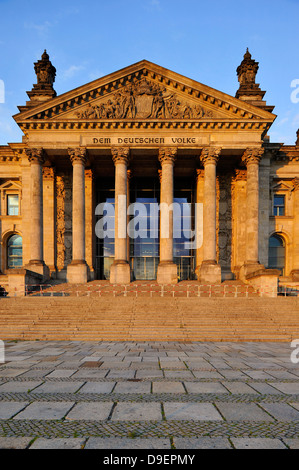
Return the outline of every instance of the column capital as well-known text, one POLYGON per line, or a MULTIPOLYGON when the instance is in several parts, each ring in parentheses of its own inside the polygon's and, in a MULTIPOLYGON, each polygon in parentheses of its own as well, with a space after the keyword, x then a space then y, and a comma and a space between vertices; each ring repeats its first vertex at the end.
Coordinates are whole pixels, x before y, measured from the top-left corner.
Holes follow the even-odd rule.
POLYGON ((247 148, 242 156, 242 163, 246 165, 247 166, 251 164, 259 164, 264 153, 264 149, 260 147, 253 147, 251 148, 247 148))
POLYGON ((24 150, 26 154, 30 163, 37 163, 41 165, 45 162, 45 153, 43 149, 44 148, 28 148, 24 150))
POLYGON ((177 154, 177 148, 175 147, 160 147, 159 150, 159 156, 158 156, 160 164, 162 165, 165 163, 170 163, 174 164, 177 154))
POLYGON ((199 157, 201 162, 205 165, 210 163, 211 164, 217 165, 222 148, 220 147, 214 147, 210 146, 208 147, 204 147, 202 150, 200 157, 199 157))
POLYGON ((80 147, 78 148, 69 148, 68 151, 69 156, 72 164, 73 165, 76 163, 80 163, 84 165, 86 164, 87 158, 87 151, 85 147, 80 147))
POLYGON ((115 165, 121 163, 123 163, 128 164, 130 156, 130 148, 128 147, 121 147, 113 146, 115 147, 111 147, 112 159, 115 165))

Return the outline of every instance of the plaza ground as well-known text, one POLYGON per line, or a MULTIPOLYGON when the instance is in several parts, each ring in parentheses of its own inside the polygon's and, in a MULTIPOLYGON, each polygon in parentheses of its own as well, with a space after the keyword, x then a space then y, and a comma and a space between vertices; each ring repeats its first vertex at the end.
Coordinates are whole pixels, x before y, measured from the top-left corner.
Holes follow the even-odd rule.
POLYGON ((189 342, 35 341, 5 341, 5 363, 0 366, 0 448, 43 449, 166 449, 239 448, 299 449, 299 365, 291 361, 292 348, 290 342, 189 342))

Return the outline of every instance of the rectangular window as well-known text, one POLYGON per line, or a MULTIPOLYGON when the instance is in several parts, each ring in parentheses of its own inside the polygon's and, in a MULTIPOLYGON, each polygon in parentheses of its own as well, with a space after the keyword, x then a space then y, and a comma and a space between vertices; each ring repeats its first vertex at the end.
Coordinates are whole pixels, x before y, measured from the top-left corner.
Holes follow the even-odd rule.
POLYGON ((284 216, 285 214, 285 196, 281 195, 274 195, 274 216, 284 216))
POLYGON ((7 195, 7 215, 14 216, 20 215, 19 214, 19 196, 17 195, 7 195))

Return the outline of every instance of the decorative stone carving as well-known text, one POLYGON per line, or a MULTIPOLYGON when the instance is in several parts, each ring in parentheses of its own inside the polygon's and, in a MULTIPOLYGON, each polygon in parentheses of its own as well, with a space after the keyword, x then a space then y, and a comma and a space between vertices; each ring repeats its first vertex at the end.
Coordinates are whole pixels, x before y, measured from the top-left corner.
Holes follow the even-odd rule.
POLYGON ((244 153, 242 157, 242 163, 246 165, 247 166, 250 164, 259 164, 264 153, 264 149, 259 147, 255 148, 247 148, 244 153))
POLYGON ((52 167, 43 167, 42 171, 43 173, 43 179, 50 180, 54 180, 55 174, 55 169, 52 167))
POLYGON ((128 147, 111 147, 112 158, 115 165, 119 163, 124 163, 128 164, 130 156, 130 148, 128 147))
POLYGON ((216 165, 219 159, 219 156, 221 152, 221 147, 206 147, 202 149, 202 152, 200 156, 200 161, 201 161, 203 165, 206 165, 208 163, 213 163, 216 165))
POLYGON ((34 65, 34 69, 37 76, 37 84, 35 84, 30 92, 27 92, 31 100, 39 100, 37 101, 53 98, 57 95, 53 87, 55 79, 56 73, 56 68, 54 67, 49 59, 46 49, 42 55, 41 60, 37 61, 34 65))
POLYGON ((233 182, 238 181, 246 181, 247 177, 247 171, 243 169, 235 169, 234 171, 233 182))
POLYGON ((162 165, 165 163, 170 163, 174 164, 176 158, 177 152, 177 148, 175 147, 162 147, 160 148, 159 149, 159 157, 158 157, 161 164, 162 165))
POLYGON ((299 189, 299 177, 297 177, 292 180, 293 188, 294 191, 298 191, 299 189))
POLYGON ((204 179, 204 169, 200 168, 198 169, 196 169, 196 179, 197 181, 200 180, 204 179))
POLYGON ((57 259, 56 263, 59 271, 65 268, 65 266, 71 262, 72 256, 72 182, 69 175, 56 175, 56 228, 57 250, 57 259))
POLYGON ((213 113, 209 110, 204 109, 199 105, 195 105, 182 100, 175 94, 169 91, 164 87, 143 77, 140 81, 136 79, 131 83, 116 92, 105 102, 94 105, 89 104, 86 108, 75 114, 80 119, 171 119, 196 119, 209 118, 213 117, 213 113))

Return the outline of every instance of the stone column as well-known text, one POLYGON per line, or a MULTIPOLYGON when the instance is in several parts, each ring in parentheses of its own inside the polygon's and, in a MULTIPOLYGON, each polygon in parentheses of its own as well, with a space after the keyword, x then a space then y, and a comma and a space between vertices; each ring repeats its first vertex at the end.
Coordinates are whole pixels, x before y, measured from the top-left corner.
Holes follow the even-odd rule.
POLYGON ((292 277, 295 282, 299 282, 299 177, 297 177, 291 182, 293 183, 294 205, 293 212, 294 216, 293 227, 293 269, 291 273, 292 277))
POLYGON ((70 283, 86 283, 88 280, 88 273, 87 264, 85 258, 85 175, 86 153, 86 148, 77 148, 75 149, 69 149, 69 154, 71 162, 73 166, 73 188, 72 223, 72 261, 67 268, 67 281, 70 283))
POLYGON ((196 209, 195 217, 196 225, 195 229, 196 231, 196 247, 195 251, 196 255, 196 267, 195 272, 198 280, 200 280, 200 270, 203 259, 203 212, 204 190, 204 169, 200 168, 196 170, 196 195, 195 193, 196 209))
POLYGON ((130 151, 129 147, 111 147, 112 157, 115 167, 115 259, 110 270, 110 282, 113 284, 129 284, 131 279, 130 272, 130 266, 128 262, 127 243, 127 172, 127 167, 129 159, 130 151))
POLYGON ((85 170, 85 253, 86 251, 85 257, 90 277, 90 280, 94 280, 95 274, 94 268, 95 262, 95 246, 96 242, 95 235, 95 220, 94 187, 94 174, 93 170, 89 168, 85 170))
POLYGON ((49 275, 49 271, 44 262, 43 253, 43 183, 42 166, 45 160, 44 157, 44 151, 40 148, 32 148, 26 150, 26 153, 31 166, 30 171, 30 200, 31 220, 30 227, 31 225, 30 238, 30 259, 29 263, 26 267, 32 271, 42 275, 45 280, 49 275))
POLYGON ((221 268, 216 259, 217 258, 216 247, 216 218, 217 214, 216 193, 216 168, 221 150, 219 147, 207 147, 202 150, 200 158, 201 161, 204 166, 204 199, 203 222, 203 260, 200 271, 200 282, 216 284, 221 283, 221 268))
POLYGON ((162 169, 161 178, 160 201, 160 260, 157 272, 157 282, 160 284, 174 284, 178 282, 177 270, 177 266, 173 261, 173 212, 172 208, 173 202, 173 168, 177 153, 177 148, 169 147, 171 148, 159 148, 159 159, 162 169))
POLYGON ((46 166, 43 166, 43 209, 44 231, 44 259, 46 264, 49 268, 50 276, 56 278, 56 264, 55 266, 56 254, 55 239, 56 235, 55 224, 55 168, 46 166))
POLYGON ((247 148, 242 157, 242 162, 246 165, 247 171, 246 200, 246 258, 244 266, 240 269, 240 276, 244 281, 248 275, 265 269, 263 265, 260 264, 259 259, 259 164, 264 152, 262 148, 259 147, 255 148, 247 148))

